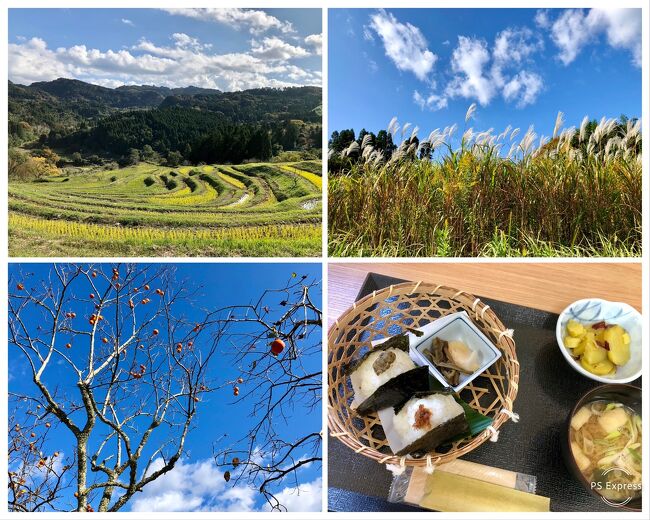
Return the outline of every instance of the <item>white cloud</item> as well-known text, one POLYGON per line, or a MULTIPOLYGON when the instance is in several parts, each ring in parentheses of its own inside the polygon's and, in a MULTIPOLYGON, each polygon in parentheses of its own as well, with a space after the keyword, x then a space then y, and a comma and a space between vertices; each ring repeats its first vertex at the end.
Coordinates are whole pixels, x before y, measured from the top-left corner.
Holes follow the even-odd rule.
POLYGON ((8 71, 9 79, 17 83, 23 84, 38 81, 55 79, 67 75, 67 70, 66 65, 58 61, 55 54, 52 50, 48 49, 45 41, 39 38, 32 38, 22 43, 8 45, 8 71))
POLYGON ((447 87, 446 92, 450 97, 461 97, 475 99, 482 105, 488 105, 495 93, 495 86, 484 70, 490 60, 490 54, 487 44, 484 40, 475 39, 463 36, 459 36, 458 46, 453 50, 451 61, 451 68, 456 75, 447 87))
POLYGON ((255 510, 255 497, 258 491, 250 487, 230 487, 220 496, 225 503, 225 508, 220 510, 231 512, 247 512, 255 510))
MULTIPOLYGON (((144 487, 142 492, 135 495, 130 502, 131 512, 204 512, 208 511, 237 512, 249 512, 256 511, 256 500, 259 495, 259 490, 244 484, 234 486, 225 482, 222 473, 210 458, 192 463, 179 461, 173 469, 144 487)), ((320 478, 310 482, 301 484, 298 489, 287 487, 275 494, 278 500, 291 512, 321 511, 322 483, 320 478)), ((159 458, 152 463, 149 473, 163 467, 163 461, 159 458)), ((266 504, 263 510, 268 510, 266 504)))
POLYGON ((110 49, 104 52, 96 49, 88 48, 84 45, 78 45, 68 48, 57 48, 55 57, 73 69, 92 68, 108 73, 115 72, 131 73, 156 74, 164 73, 174 62, 170 59, 144 55, 136 57, 127 50, 114 51, 110 49))
POLYGON ((507 28, 497 34, 492 54, 495 61, 503 65, 516 65, 522 63, 533 54, 538 51, 543 49, 543 41, 537 36, 527 27, 521 28, 507 28))
POLYGON ((134 22, 129 19, 123 18, 122 17, 121 21, 123 24, 131 26, 135 26, 134 22))
MULTIPOLYGON (((285 488, 275 495, 279 502, 286 507, 288 512, 318 512, 322 511, 322 480, 319 478, 309 483, 303 484, 297 489, 289 487, 285 488)), ((267 505, 263 508, 268 511, 271 508, 267 505)))
POLYGON ((545 29, 549 28, 551 24, 549 14, 549 9, 539 9, 536 13, 534 20, 536 25, 541 28, 545 29))
MULTIPOLYGON (((206 459, 195 463, 186 463, 179 461, 173 469, 144 487, 142 492, 137 494, 130 502, 131 512, 185 512, 208 511, 239 511, 244 512, 254 510, 256 490, 247 486, 227 486, 222 474, 211 459, 206 459)), ((164 462, 160 459, 156 459, 152 464, 150 473, 162 467, 164 462)))
POLYGON ((190 36, 184 33, 172 33, 172 39, 177 47, 184 49, 188 49, 186 48, 197 50, 208 49, 212 47, 212 44, 203 44, 196 38, 190 36))
POLYGON ((248 52, 217 54, 211 51, 211 45, 202 43, 198 39, 183 33, 173 33, 169 46, 159 46, 143 38, 130 49, 110 50, 99 50, 80 45, 50 49, 44 40, 35 38, 22 42, 9 44, 9 77, 12 81, 23 84, 51 80, 61 77, 71 78, 111 87, 127 84, 152 84, 173 87, 192 85, 229 91, 265 87, 281 87, 321 84, 321 71, 298 67, 288 62, 291 58, 309 55, 306 49, 288 44, 277 38, 265 38, 252 50, 248 52))
MULTIPOLYGON (((544 48, 544 33, 548 33, 550 38, 559 49, 558 58, 566 65, 572 62, 587 44, 599 38, 604 38, 610 47, 630 51, 635 65, 641 66, 641 18, 639 9, 565 9, 553 20, 555 10, 539 9, 534 16, 536 30, 526 27, 508 27, 498 33, 492 46, 483 39, 461 35, 451 56, 449 66, 451 77, 439 94, 435 94, 435 80, 430 76, 439 57, 431 52, 420 29, 408 23, 401 23, 391 14, 382 9, 371 16, 369 27, 377 33, 383 42, 386 54, 400 70, 413 72, 419 80, 431 82, 430 94, 423 94, 415 89, 412 100, 422 109, 436 110, 445 107, 449 98, 465 98, 485 106, 498 96, 520 108, 534 103, 544 90, 544 78, 536 70, 534 59, 544 48)), ((442 45, 449 45, 450 41, 443 41, 442 45)))
POLYGON ((461 97, 476 101, 484 106, 490 103, 499 93, 506 102, 514 103, 520 108, 533 103, 542 91, 544 85, 542 77, 538 74, 525 68, 530 61, 532 56, 543 48, 543 41, 529 29, 525 28, 507 28, 497 34, 493 47, 489 48, 488 43, 484 40, 460 36, 458 45, 452 54, 451 68, 455 75, 446 88, 445 92, 448 97, 461 97))
POLYGON ((283 21, 261 10, 234 8, 209 8, 205 9, 197 8, 175 8, 173 9, 162 9, 171 14, 183 16, 204 21, 210 21, 228 25, 237 29, 246 29, 253 34, 259 34, 271 30, 278 30, 284 33, 294 32, 291 22, 283 21))
POLYGON ((520 108, 533 103, 543 89, 543 81, 540 75, 536 73, 523 68, 534 54, 542 50, 544 46, 542 38, 535 34, 528 28, 507 28, 497 34, 492 52, 493 61, 491 71, 491 77, 497 89, 501 89, 503 97, 506 101, 515 103, 520 108))
POLYGON ((420 80, 426 81, 438 57, 427 48, 427 42, 419 28, 409 23, 401 23, 391 14, 382 9, 370 17, 371 21, 370 26, 382 40, 386 54, 399 70, 411 72, 420 80))
POLYGON ((321 72, 308 71, 294 65, 284 65, 277 68, 282 70, 284 75, 288 78, 298 83, 312 84, 320 84, 322 80, 321 72))
POLYGON ((533 103, 543 88, 543 79, 537 74, 523 70, 518 73, 507 82, 505 84, 503 88, 503 96, 506 101, 514 101, 517 105, 520 108, 533 103))
POLYGON ((254 464, 259 466, 263 465, 264 461, 265 461, 266 455, 262 450, 260 446, 255 446, 249 458, 250 461, 254 464))
POLYGON ((587 44, 604 36, 611 47, 629 51, 632 55, 633 63, 637 66, 641 67, 641 13, 639 9, 593 9, 586 11, 579 9, 568 9, 552 22, 547 11, 542 15, 538 12, 536 19, 541 27, 549 27, 551 31, 550 37, 559 50, 558 57, 563 64, 567 65, 573 62, 587 44))
POLYGON ((322 54, 322 34, 314 34, 307 36, 304 40, 307 45, 313 48, 314 52, 319 55, 322 54))
POLYGON ((589 14, 590 25, 605 32, 609 45, 615 48, 629 50, 632 54, 634 63, 639 67, 641 66, 641 44, 642 18, 640 9, 592 9, 589 14))
POLYGON ((284 61, 295 58, 305 57, 309 55, 308 51, 301 47, 292 45, 277 37, 267 37, 260 41, 253 40, 251 43, 251 53, 257 57, 270 60, 280 60, 284 61))
POLYGON ((372 42, 376 41, 369 27, 365 25, 363 27, 363 36, 364 40, 371 42, 372 42))
POLYGON ((585 23, 585 18, 581 10, 565 10, 561 16, 552 23, 551 28, 551 38, 556 45, 560 48, 559 59, 566 65, 574 61, 577 56, 590 37, 590 35, 585 23))
POLYGON ((447 107, 448 101, 446 97, 442 96, 432 93, 425 97, 421 95, 419 91, 415 90, 413 94, 413 101, 419 106, 421 110, 427 109, 433 111, 439 110, 447 107))
MULTIPOLYGON (((42 466, 44 467, 32 464, 25 466, 22 461, 9 468, 12 471, 20 473, 24 472, 25 476, 37 483, 42 483, 46 478, 51 477, 50 470, 57 474, 61 474, 62 473, 65 460, 65 453, 61 451, 56 458, 52 458, 53 462, 50 467, 42 466)), ((11 376, 8 380, 12 380, 11 376)))

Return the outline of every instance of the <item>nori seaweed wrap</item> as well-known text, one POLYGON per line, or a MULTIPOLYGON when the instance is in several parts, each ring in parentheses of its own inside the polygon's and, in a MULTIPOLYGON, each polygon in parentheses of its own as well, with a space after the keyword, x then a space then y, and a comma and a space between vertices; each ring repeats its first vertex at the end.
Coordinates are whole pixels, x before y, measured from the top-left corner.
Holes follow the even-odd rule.
POLYGON ((417 367, 409 355, 409 338, 403 334, 390 338, 365 354, 364 356, 348 365, 346 370, 351 379, 352 385, 355 392, 355 399, 353 406, 360 415, 366 415, 375 411, 393 406, 403 401, 416 392, 424 391, 429 389, 429 372, 427 366, 417 367))
POLYGON ((453 438, 469 431, 469 427, 463 407, 457 403, 452 394, 436 391, 417 392, 406 400, 396 405, 394 411, 393 428, 399 435, 404 447, 396 452, 396 456, 410 455, 417 457, 434 450, 440 445, 453 438))

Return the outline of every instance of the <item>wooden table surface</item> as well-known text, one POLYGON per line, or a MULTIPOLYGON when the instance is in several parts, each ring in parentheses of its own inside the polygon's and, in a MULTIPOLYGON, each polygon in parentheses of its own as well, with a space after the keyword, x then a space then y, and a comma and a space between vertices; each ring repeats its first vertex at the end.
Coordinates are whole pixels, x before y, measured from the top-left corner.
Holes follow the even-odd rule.
POLYGON ((423 281, 446 285, 477 295, 559 314, 569 303, 582 298, 593 297, 626 302, 641 311, 642 303, 642 270, 640 262, 610 263, 577 263, 573 262, 531 263, 454 262, 418 263, 330 263, 328 269, 328 321, 329 325, 352 304, 368 272, 374 272, 414 281, 423 281))

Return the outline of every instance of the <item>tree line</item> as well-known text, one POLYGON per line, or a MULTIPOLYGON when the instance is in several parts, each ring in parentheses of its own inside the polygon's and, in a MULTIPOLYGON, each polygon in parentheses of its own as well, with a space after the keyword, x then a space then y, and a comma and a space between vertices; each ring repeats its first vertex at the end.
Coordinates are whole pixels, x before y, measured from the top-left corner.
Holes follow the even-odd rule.
POLYGON ((250 159, 267 160, 283 151, 292 150, 308 150, 320 147, 321 131, 320 125, 310 125, 298 120, 286 120, 273 123, 232 123, 205 112, 181 108, 134 111, 112 115, 102 120, 94 127, 63 136, 44 139, 44 145, 84 156, 96 155, 108 155, 129 162, 128 157, 133 155, 133 150, 143 150, 147 147, 160 156, 166 158, 169 165, 173 166, 181 162, 239 163, 250 159))
POLYGON ((356 138, 354 129, 346 129, 333 132, 328 142, 329 149, 338 152, 328 159, 328 168, 331 173, 336 173, 350 166, 355 157, 341 157, 339 153, 346 149, 355 141, 361 149, 364 138, 374 149, 383 153, 387 159, 397 147, 392 140, 392 135, 385 130, 380 130, 377 134, 370 132, 363 128, 356 138))
MULTIPOLYGON (((334 174, 338 173, 348 168, 357 161, 364 146, 364 142, 383 154, 384 158, 388 159, 397 148, 392 139, 392 135, 385 130, 381 130, 376 134, 363 128, 356 137, 354 129, 346 129, 338 131, 333 131, 328 142, 328 149, 337 153, 331 155, 328 160, 328 170, 334 174), (341 157, 341 152, 348 149, 355 142, 360 146, 341 157)), ((581 141, 578 129, 571 141, 572 146, 586 153, 589 140, 599 124, 598 119, 588 120, 584 128, 584 136, 581 141)), ((606 137, 625 137, 629 124, 633 125, 637 123, 638 118, 630 118, 625 115, 621 115, 606 137)), ((414 146, 413 158, 431 160, 432 152, 425 142, 421 147, 417 136, 413 136, 407 139, 407 143, 414 146)), ((640 139, 633 148, 636 154, 641 153, 642 142, 640 139)), ((552 148, 555 144, 557 138, 547 143, 545 147, 552 148)), ((596 148, 594 152, 600 151, 596 148)))

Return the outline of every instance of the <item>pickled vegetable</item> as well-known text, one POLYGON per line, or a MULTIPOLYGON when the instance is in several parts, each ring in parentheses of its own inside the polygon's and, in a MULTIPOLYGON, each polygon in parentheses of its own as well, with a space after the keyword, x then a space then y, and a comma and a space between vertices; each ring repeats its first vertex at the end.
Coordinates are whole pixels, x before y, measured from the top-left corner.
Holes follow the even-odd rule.
POLYGON ((570 351, 572 357, 577 360, 584 369, 596 375, 612 375, 616 373, 616 367, 625 365, 630 359, 630 348, 631 338, 625 329, 619 325, 608 324, 603 321, 587 325, 574 320, 568 320, 566 327, 566 334, 564 338, 564 344, 570 351))
POLYGON ((579 346, 580 342, 581 342, 581 338, 577 337, 567 336, 564 339, 564 343, 567 348, 574 349, 579 346))
POLYGON ((568 334, 573 337, 580 337, 584 335, 586 331, 585 327, 580 323, 574 320, 569 320, 566 327, 568 334))
POLYGON ((608 357, 611 362, 619 366, 626 364, 630 358, 630 348, 629 343, 626 344, 624 340, 625 331, 621 326, 616 325, 605 330, 603 336, 603 340, 609 345, 608 357))
POLYGON ((598 345, 595 341, 590 338, 584 338, 585 346, 584 353, 582 357, 588 364, 595 365, 595 364, 605 360, 609 356, 606 350, 598 345))
POLYGON ((613 375, 616 370, 616 366, 607 359, 605 359, 594 364, 591 364, 587 362, 584 356, 582 356, 580 362, 582 367, 589 372, 598 375, 602 376, 609 375, 613 375))

